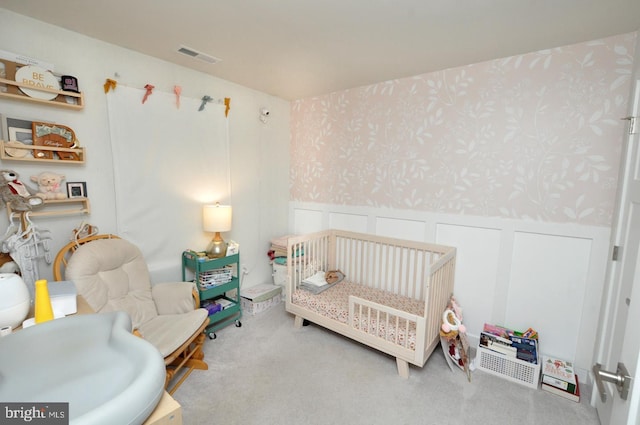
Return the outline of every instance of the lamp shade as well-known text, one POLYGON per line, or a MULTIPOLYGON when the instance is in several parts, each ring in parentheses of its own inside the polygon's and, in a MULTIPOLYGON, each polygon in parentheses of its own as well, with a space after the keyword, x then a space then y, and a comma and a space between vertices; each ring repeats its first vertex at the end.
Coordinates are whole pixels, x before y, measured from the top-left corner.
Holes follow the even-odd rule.
POLYGON ((231 230, 232 220, 232 206, 222 205, 217 203, 214 205, 203 205, 203 229, 207 232, 225 232, 231 230))

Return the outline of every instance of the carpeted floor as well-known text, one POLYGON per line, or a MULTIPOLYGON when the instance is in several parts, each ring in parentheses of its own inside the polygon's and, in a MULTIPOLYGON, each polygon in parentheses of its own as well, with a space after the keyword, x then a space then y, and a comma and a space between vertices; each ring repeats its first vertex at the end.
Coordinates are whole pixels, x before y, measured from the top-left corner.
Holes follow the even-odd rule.
POLYGON ((293 317, 284 311, 284 305, 280 304, 256 316, 243 316, 241 327, 229 326, 217 332, 217 339, 205 342, 205 357, 210 370, 193 372, 173 397, 183 406, 183 421, 185 425, 212 424, 279 424, 385 424, 453 425, 460 424, 536 424, 599 425, 596 411, 588 405, 584 392, 582 403, 575 403, 542 391, 528 388, 479 371, 472 372, 471 383, 460 370, 449 370, 439 346, 423 369, 411 365, 409 380, 404 380, 397 375, 395 359, 314 325, 297 330, 293 325, 293 317))

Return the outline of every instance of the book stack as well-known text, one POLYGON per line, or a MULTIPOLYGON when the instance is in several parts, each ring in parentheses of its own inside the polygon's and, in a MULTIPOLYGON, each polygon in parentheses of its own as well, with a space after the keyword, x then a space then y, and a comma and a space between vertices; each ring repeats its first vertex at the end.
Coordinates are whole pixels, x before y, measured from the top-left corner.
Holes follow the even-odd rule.
POLYGON ((517 353, 517 349, 513 347, 511 342, 509 339, 499 336, 491 334, 487 332, 481 332, 480 341, 480 346, 499 353, 516 358, 517 353))
POLYGON ((537 365, 538 358, 537 353, 537 333, 530 329, 524 332, 520 332, 494 325, 485 324, 480 336, 480 346, 495 352, 524 361, 537 365))
POLYGON ((580 402, 580 393, 577 375, 575 374, 572 362, 562 360, 547 356, 543 356, 542 373, 542 382, 541 386, 543 390, 576 402, 580 402))
POLYGON ((235 302, 232 301, 226 298, 218 298, 215 302, 221 305, 221 310, 225 310, 235 305, 235 302))
POLYGON ((222 305, 218 303, 214 300, 205 300, 201 302, 201 308, 205 308, 208 312, 208 316, 216 313, 222 310, 222 305))

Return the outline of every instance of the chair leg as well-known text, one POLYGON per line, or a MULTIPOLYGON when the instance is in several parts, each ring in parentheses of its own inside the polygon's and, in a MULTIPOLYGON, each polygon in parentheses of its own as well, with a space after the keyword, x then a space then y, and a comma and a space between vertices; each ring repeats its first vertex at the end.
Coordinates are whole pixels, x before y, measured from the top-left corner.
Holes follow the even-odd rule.
POLYGON ((165 388, 171 396, 175 392, 191 373, 194 369, 205 370, 209 369, 207 363, 203 360, 204 356, 202 349, 205 340, 205 335, 201 332, 190 345, 186 347, 183 352, 179 354, 177 358, 167 365, 166 373, 165 388), (170 382, 183 367, 187 369, 184 373, 171 389, 169 389, 170 382))
MULTIPOLYGON (((171 380, 172 379, 168 379, 166 382, 165 388, 167 392, 171 395, 173 395, 190 374, 193 370, 192 368, 189 368, 173 386, 172 388, 168 388, 168 385, 171 380)), ((170 373, 167 369, 167 377, 170 373)), ((173 374, 172 372, 172 378, 173 376, 174 372, 173 374)))
POLYGON ((165 384, 164 386, 165 390, 168 390, 169 384, 170 382, 173 378, 175 374, 176 370, 172 368, 167 367, 166 369, 165 384))
POLYGON ((190 357, 193 359, 202 360, 204 357, 204 353, 202 349, 203 345, 206 340, 205 335, 206 334, 202 333, 194 340, 193 345, 193 351, 190 357))
POLYGON ((207 370, 208 370, 208 364, 205 362, 199 359, 189 359, 185 364, 185 366, 189 367, 190 369, 207 370))

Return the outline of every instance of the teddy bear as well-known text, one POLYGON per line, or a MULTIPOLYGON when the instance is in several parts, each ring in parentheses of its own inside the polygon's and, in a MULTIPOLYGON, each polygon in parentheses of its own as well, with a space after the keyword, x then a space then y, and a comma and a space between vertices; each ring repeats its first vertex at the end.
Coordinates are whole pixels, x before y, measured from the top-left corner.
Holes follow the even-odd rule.
POLYGON ((44 204, 43 199, 34 195, 35 191, 20 181, 17 173, 12 170, 0 170, 0 175, 3 177, 0 180, 0 197, 5 207, 9 202, 13 211, 29 211, 44 204))
POLYGON ((38 192, 35 194, 45 200, 53 200, 66 199, 67 197, 66 190, 64 192, 61 184, 65 177, 64 175, 48 171, 44 171, 37 175, 32 175, 30 179, 38 184, 38 192))

